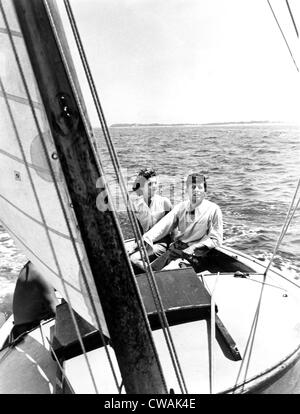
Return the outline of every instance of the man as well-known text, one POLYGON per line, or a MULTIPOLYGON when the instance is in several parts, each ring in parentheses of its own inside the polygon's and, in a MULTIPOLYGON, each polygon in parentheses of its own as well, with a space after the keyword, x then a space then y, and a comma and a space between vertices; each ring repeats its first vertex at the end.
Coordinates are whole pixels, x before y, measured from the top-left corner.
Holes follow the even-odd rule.
MULTIPOLYGON (((172 205, 169 199, 158 194, 157 193, 157 175, 155 169, 142 169, 140 170, 133 186, 134 195, 132 198, 132 204, 140 226, 141 233, 143 234, 153 227, 154 225, 172 209, 172 205)), ((165 253, 171 241, 171 235, 167 232, 163 237, 159 238, 152 244, 152 249, 148 260, 152 261, 164 253, 165 253)), ((144 270, 143 262, 139 251, 136 251, 137 247, 136 243, 127 244, 127 252, 129 253, 131 262, 140 270, 144 270)))
POLYGON ((221 245, 223 238, 223 225, 221 209, 218 205, 206 199, 207 184, 205 175, 197 173, 193 173, 188 175, 186 182, 187 199, 178 204, 164 217, 154 226, 145 233, 143 237, 151 252, 153 244, 175 229, 177 229, 177 234, 174 242, 166 253, 152 263, 152 267, 155 271, 164 268, 177 268, 181 262, 190 263, 206 255, 209 250, 213 248, 221 245), (187 259, 187 262, 183 259, 187 259))

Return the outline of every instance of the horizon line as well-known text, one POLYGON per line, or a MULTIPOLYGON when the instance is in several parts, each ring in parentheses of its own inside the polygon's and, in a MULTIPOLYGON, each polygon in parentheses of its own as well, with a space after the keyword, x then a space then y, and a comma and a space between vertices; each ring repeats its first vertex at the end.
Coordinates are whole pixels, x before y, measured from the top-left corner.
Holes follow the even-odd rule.
POLYGON ((271 120, 273 121, 267 120, 253 120, 249 121, 229 121, 217 122, 195 123, 169 123, 151 122, 147 123, 133 122, 125 122, 113 123, 108 127, 131 126, 129 127, 142 126, 189 126, 187 125, 194 126, 217 125, 238 124, 255 124, 272 123, 287 124, 291 123, 293 124, 297 124, 298 122, 294 120, 287 120, 281 121, 271 120))

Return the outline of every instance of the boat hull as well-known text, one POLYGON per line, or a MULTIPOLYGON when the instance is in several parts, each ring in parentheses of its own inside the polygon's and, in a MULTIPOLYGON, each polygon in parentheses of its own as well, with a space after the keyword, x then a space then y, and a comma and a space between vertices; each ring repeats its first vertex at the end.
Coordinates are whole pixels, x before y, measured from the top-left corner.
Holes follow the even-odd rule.
MULTIPOLYGON (((197 319, 196 283, 191 283, 192 290, 187 291, 187 271, 191 275, 191 270, 179 269, 165 278, 168 284, 161 284, 164 280, 160 271, 159 287, 163 300, 168 300, 169 308, 167 314, 175 316, 170 319, 170 329, 186 380, 188 392, 192 394, 224 393, 275 394, 300 394, 300 350, 299 289, 294 282, 280 277, 280 271, 271 268, 264 289, 264 305, 261 309, 260 322, 255 340, 253 355, 247 375, 238 377, 241 362, 228 353, 229 347, 217 338, 212 351, 211 346, 211 319, 203 315, 197 319), (181 284, 175 283, 178 291, 172 298, 192 297, 196 313, 181 303, 178 307, 168 299, 176 272, 181 275, 185 283, 181 284), (209 367, 213 360, 208 357, 213 353, 214 368, 209 367), (210 388, 210 378, 213 378, 213 388, 210 388), (235 383, 244 385, 235 387, 235 383), (181 306, 183 311, 180 316, 181 306)), ((240 268, 249 273, 235 273, 225 272, 219 275, 206 270, 194 277, 201 281, 207 292, 213 292, 217 277, 218 284, 214 294, 214 299, 217 306, 217 315, 223 323, 230 336, 235 340, 239 352, 244 357, 249 332, 261 290, 265 264, 245 254, 223 246, 214 253, 211 271, 221 264, 223 255, 227 267, 234 260, 234 270, 240 262, 240 268)), ((49 349, 50 329, 54 321, 45 324, 29 333, 20 344, 11 349, 5 349, 0 352, 0 393, 58 393, 57 383, 60 373, 49 349)), ((89 379, 83 355, 77 355, 64 361, 65 372, 75 392, 82 393, 95 393, 93 385, 89 379)), ((106 355, 103 346, 88 351, 89 358, 94 361, 93 366, 98 367, 95 372, 100 391, 112 395, 117 392, 113 377, 108 374, 110 368, 106 361, 106 355)), ((154 340, 169 389, 173 388, 176 394, 180 392, 162 330, 156 325, 152 326, 154 340)), ((9 320, 0 328, 0 340, 9 330, 9 320)), ((118 370, 113 348, 109 347, 116 370, 118 370)), ((150 324, 153 317, 153 309, 148 310, 150 324)), ((145 308, 151 307, 143 296, 145 308)), ((142 276, 144 289, 147 284, 142 276)))
MULTIPOLYGON (((57 385, 58 366, 51 356, 49 349, 43 347, 37 340, 27 339, 26 344, 20 345, 12 349, 6 348, 0 352, 1 369, 0 380, 0 394, 52 394, 57 392, 57 385), (2 361, 7 358, 6 362, 2 361)), ((248 394, 300 394, 300 348, 286 360, 266 373, 261 375, 239 388, 225 390, 221 393, 230 394, 239 393, 248 394)), ((32 333, 38 337, 39 327, 32 333)))
MULTIPOLYGON (((18 343, 12 347, 5 347, 0 353, 0 394, 52 394, 56 392, 58 367, 55 361, 52 357, 47 339, 50 339, 50 326, 55 325, 53 320, 40 327, 34 329, 29 333, 18 343)), ((2 330, 6 332, 8 327, 11 326, 11 321, 7 321, 0 330, 0 336, 2 330)))
POLYGON ((255 379, 254 379, 243 387, 234 391, 227 391, 231 393, 238 392, 253 394, 300 394, 300 346, 291 356, 269 371, 255 379))

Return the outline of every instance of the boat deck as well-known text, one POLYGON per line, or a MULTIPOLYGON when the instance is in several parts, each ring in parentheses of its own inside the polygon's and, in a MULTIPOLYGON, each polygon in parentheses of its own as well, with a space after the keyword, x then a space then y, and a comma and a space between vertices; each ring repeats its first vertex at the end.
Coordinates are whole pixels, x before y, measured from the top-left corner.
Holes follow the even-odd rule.
MULTIPOLYGON (((241 269, 253 271, 248 273, 224 272, 219 274, 206 271, 194 276, 197 283, 190 281, 191 271, 179 270, 177 276, 182 278, 181 288, 178 283, 174 283, 174 293, 175 303, 166 300, 168 292, 172 292, 172 274, 168 274, 170 284, 165 284, 166 291, 158 284, 169 319, 170 329, 188 392, 198 394, 232 392, 287 392, 300 392, 299 372, 300 342, 300 290, 293 281, 289 281, 272 267, 268 273, 262 293, 264 265, 258 261, 231 249, 223 248, 219 251, 242 263, 241 269), (243 368, 239 376, 242 361, 233 357, 228 343, 216 339, 211 342, 211 325, 210 304, 205 293, 214 292, 213 297, 216 306, 217 316, 222 322, 229 337, 235 344, 240 355, 244 357, 255 315, 259 308, 259 316, 249 364, 243 362, 243 368), (196 300, 199 284, 205 288, 202 299, 196 300), (180 311, 184 312, 185 323, 181 319, 180 311), (283 381, 277 380, 285 375, 290 376, 283 381), (245 386, 235 388, 238 384, 243 382, 245 386), (188 302, 186 307, 184 301, 188 302)), ((43 324, 43 336, 39 328, 28 334, 23 341, 12 349, 0 351, 0 393, 43 393, 55 391, 55 378, 57 365, 50 355, 46 337, 51 338, 50 329, 54 321, 43 324)), ((88 357, 99 393, 117 393, 116 384, 110 368, 104 347, 89 350, 88 357)), ((76 393, 92 393, 96 392, 84 355, 78 355, 65 360, 64 367, 69 380, 76 393)), ((154 326, 153 335, 158 352, 168 389, 181 393, 162 329, 154 326)), ((113 349, 108 346, 118 383, 122 383, 113 349)), ((144 300, 151 322, 151 305, 144 300)))
MULTIPOLYGON (((271 388, 276 386, 276 379, 298 360, 299 356, 300 332, 299 313, 300 309, 300 289, 293 284, 281 277, 276 269, 271 269, 268 274, 264 285, 255 337, 251 353, 251 358, 246 372, 247 363, 243 363, 243 368, 240 374, 241 360, 235 360, 230 354, 227 347, 219 341, 215 340, 211 349, 211 322, 209 318, 174 325, 170 327, 171 332, 182 370, 188 392, 198 394, 232 392, 268 392, 272 392, 271 388), (245 381, 244 387, 238 387, 234 390, 235 386, 245 381)), ((217 281, 214 293, 214 300, 217 306, 217 314, 235 343, 240 354, 244 357, 249 336, 258 307, 262 286, 264 265, 246 255, 238 255, 238 259, 248 268, 252 267, 253 272, 244 277, 236 277, 236 273, 216 273, 204 272, 199 276, 208 291, 212 292, 217 281)), ((165 340, 161 329, 155 329, 153 334, 168 388, 180 393, 180 389, 165 340)), ((74 388, 80 390, 81 384, 76 381, 76 371, 80 363, 80 371, 84 369, 82 357, 77 357, 70 361, 66 361, 66 367, 74 381, 74 388)), ((105 383, 101 380, 98 387, 108 392, 115 392, 115 385, 106 378, 105 383)), ((223 252, 237 258, 238 253, 233 250, 228 251, 224 248, 223 252)), ((277 387, 276 392, 289 392, 283 385, 277 387)), ((101 360, 100 366, 105 363, 102 355, 101 360)), ((97 359, 96 350, 92 357, 97 359)))

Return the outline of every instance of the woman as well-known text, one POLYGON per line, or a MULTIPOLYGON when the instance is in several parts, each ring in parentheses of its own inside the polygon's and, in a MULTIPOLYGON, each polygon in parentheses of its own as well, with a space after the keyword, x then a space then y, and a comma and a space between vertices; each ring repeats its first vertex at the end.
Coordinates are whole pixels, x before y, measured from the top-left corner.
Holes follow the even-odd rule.
MULTIPOLYGON (((133 186, 134 195, 131 199, 135 213, 139 222, 141 233, 143 234, 153 227, 154 225, 172 209, 172 205, 169 199, 158 194, 157 193, 157 175, 155 169, 141 169, 138 174, 133 186)), ((154 243, 152 252, 149 258, 150 262, 154 260, 166 251, 171 241, 171 235, 168 234, 154 243)), ((130 256, 131 262, 139 269, 144 271, 144 266, 139 250, 138 252, 136 243, 127 246, 127 250, 130 256)))

